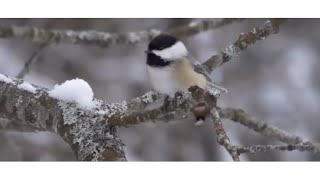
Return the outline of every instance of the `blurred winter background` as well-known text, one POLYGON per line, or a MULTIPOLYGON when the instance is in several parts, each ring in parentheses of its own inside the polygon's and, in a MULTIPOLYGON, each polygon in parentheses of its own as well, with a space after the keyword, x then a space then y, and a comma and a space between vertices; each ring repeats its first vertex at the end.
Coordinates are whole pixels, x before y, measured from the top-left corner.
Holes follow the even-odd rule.
MULTIPOLYGON (((223 107, 230 107, 241 108, 249 113, 270 123, 310 140, 319 141, 320 137, 320 115, 319 111, 320 91, 320 64, 318 58, 320 54, 320 19, 291 19, 280 27, 280 33, 258 42, 232 61, 211 74, 214 80, 228 89, 229 93, 222 96, 218 103, 223 107)), ((143 52, 147 46, 147 42, 136 45, 119 45, 108 48, 81 45, 61 44, 51 45, 42 50, 37 59, 24 79, 34 84, 52 89, 54 85, 77 77, 86 80, 94 90, 95 97, 108 102, 114 102, 139 96, 150 90, 147 80, 145 69, 145 56, 143 52)), ((203 126, 195 127, 192 120, 184 122, 178 121, 170 123, 147 123, 119 129, 118 133, 125 144, 125 150, 128 161, 136 161, 214 161, 231 159, 224 149, 217 144, 210 122, 203 126)), ((9 132, 0 131, 0 160, 40 160, 49 161, 76 160, 69 146, 55 134, 45 132, 31 133, 9 132)), ((113 32, 124 32, 155 28, 163 30, 188 23, 195 19, 0 19, 0 25, 13 26, 32 26, 52 29, 95 30, 113 32)), ((216 52, 233 43, 238 37, 241 32, 246 32, 264 23, 266 19, 249 19, 183 39, 189 50, 200 61, 204 61, 216 52)), ((20 39, 0 39, 0 73, 15 77, 20 72, 28 58, 39 48, 39 44, 20 39)), ((225 119, 223 122, 232 142, 241 145, 268 144, 282 144, 266 138, 240 125, 225 119)), ((319 160, 320 156, 304 152, 270 152, 242 156, 242 160, 319 160)))

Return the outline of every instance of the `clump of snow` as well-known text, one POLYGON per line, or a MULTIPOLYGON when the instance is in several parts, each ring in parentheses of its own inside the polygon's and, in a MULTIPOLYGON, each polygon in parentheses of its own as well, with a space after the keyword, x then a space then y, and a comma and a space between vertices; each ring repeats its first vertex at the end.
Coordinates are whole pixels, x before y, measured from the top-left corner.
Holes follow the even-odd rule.
POLYGON ((13 83, 13 80, 2 74, 0 74, 0 81, 7 83, 13 83))
POLYGON ((26 82, 22 82, 24 83, 18 85, 19 90, 20 89, 23 89, 32 93, 36 93, 36 91, 37 89, 33 86, 30 84, 26 82))
POLYGON ((89 110, 95 107, 96 105, 93 100, 94 94, 90 86, 87 82, 82 79, 75 78, 77 79, 68 80, 63 83, 59 85, 55 85, 53 90, 49 91, 49 96, 68 102, 76 102, 80 108, 86 109, 89 110))

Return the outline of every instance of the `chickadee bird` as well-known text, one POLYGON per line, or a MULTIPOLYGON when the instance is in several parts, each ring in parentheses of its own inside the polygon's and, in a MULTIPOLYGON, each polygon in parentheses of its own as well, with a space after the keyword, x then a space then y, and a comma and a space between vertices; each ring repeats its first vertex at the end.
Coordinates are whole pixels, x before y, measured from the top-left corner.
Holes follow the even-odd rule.
POLYGON ((188 88, 196 85, 201 88, 205 89, 209 86, 223 92, 227 91, 226 89, 220 86, 213 83, 208 74, 201 64, 192 57, 188 51, 185 46, 180 40, 173 36, 168 34, 160 34, 152 39, 148 46, 148 50, 146 51, 147 57, 147 72, 150 83, 153 89, 159 93, 168 95, 170 97, 174 97, 176 92, 184 92, 188 91, 188 88))

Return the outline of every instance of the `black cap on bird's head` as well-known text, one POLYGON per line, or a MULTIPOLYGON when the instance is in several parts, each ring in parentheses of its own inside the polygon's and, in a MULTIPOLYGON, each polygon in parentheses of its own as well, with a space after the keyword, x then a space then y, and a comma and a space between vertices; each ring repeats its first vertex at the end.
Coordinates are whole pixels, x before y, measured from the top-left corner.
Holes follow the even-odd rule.
POLYGON ((148 46, 148 51, 157 50, 159 51, 164 49, 169 48, 175 44, 180 40, 175 37, 171 35, 166 33, 163 33, 153 38, 150 42, 148 46))
POLYGON ((147 55, 147 64, 153 66, 166 66, 173 62, 174 61, 178 60, 187 55, 187 50, 183 43, 177 38, 171 35, 166 33, 162 33, 151 40, 148 46, 148 50, 146 51, 147 55))

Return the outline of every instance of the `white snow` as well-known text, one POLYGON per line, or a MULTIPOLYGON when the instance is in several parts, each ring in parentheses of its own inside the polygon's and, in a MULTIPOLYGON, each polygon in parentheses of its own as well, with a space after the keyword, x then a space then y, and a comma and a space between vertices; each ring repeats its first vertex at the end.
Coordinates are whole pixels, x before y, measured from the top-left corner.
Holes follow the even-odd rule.
POLYGON ((53 90, 49 91, 49 96, 68 102, 76 102, 80 108, 86 109, 89 110, 95 107, 96 105, 93 101, 94 94, 90 86, 87 82, 82 79, 75 78, 77 79, 68 80, 63 83, 59 85, 55 85, 53 90))
POLYGON ((0 81, 7 83, 13 83, 13 80, 2 74, 0 74, 0 81))
POLYGON ((167 60, 165 59, 174 60, 179 59, 187 55, 188 52, 186 48, 182 42, 180 41, 178 41, 178 42, 171 46, 171 47, 161 50, 153 50, 152 52, 158 56, 162 57, 160 58, 167 60))
POLYGON ((19 90, 20 89, 23 89, 32 93, 36 93, 36 88, 30 84, 26 82, 22 82, 24 83, 18 85, 19 90))

